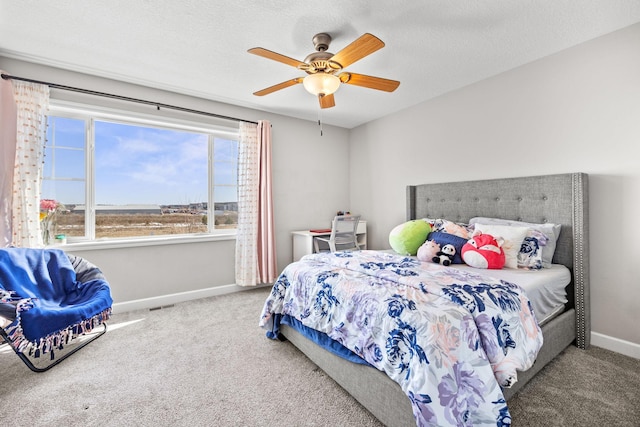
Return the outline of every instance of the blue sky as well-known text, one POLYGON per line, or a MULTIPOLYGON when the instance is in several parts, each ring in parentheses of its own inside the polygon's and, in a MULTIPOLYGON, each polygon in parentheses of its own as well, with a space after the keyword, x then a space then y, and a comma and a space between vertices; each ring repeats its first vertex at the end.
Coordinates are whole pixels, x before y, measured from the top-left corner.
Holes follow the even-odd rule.
MULTIPOLYGON (((96 189, 96 204, 184 204, 207 201, 207 172, 208 152, 206 135, 182 131, 128 125, 96 120, 95 129, 96 140, 95 157, 96 189)), ((57 117, 54 121, 50 121, 49 132, 56 136, 48 135, 48 144, 55 144, 55 149, 45 149, 45 177, 53 175, 67 180, 52 182, 44 180, 43 185, 43 198, 52 198, 66 204, 81 204, 84 200, 84 182, 68 178, 82 178, 84 174, 84 121, 57 117)), ((236 177, 233 161, 237 158, 237 144, 233 141, 216 138, 214 145, 214 180, 216 184, 236 184, 236 177)), ((235 187, 228 188, 215 186, 215 202, 237 201, 235 187)))

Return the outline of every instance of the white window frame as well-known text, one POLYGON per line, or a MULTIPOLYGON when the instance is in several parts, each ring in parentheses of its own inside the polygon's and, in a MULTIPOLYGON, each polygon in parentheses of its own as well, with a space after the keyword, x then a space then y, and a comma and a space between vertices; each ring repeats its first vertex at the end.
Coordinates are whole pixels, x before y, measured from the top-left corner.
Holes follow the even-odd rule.
POLYGON ((215 229, 214 175, 213 171, 214 159, 214 138, 219 137, 239 140, 239 129, 166 116, 161 117, 138 112, 121 110, 51 99, 48 115, 63 117, 85 121, 85 237, 69 237, 65 247, 87 250, 139 246, 148 246, 176 244, 205 241, 234 240, 238 229, 215 229), (208 194, 207 233, 132 237, 117 239, 113 238, 95 239, 95 181, 94 177, 95 153, 94 120, 112 121, 135 126, 147 126, 208 134, 208 194))

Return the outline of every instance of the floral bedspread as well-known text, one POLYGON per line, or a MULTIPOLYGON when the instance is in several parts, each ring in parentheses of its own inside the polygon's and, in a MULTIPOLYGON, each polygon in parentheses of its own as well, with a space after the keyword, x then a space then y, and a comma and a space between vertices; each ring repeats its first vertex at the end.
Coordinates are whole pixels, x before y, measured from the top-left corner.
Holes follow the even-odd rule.
POLYGON ((517 285, 473 273, 384 252, 362 251, 356 252, 313 254, 289 265, 276 281, 261 313, 260 326, 276 332, 278 315, 289 315, 304 325, 326 334, 396 381, 411 401, 417 425, 502 426, 510 425, 510 417, 501 387, 510 387, 517 379, 516 369, 525 371, 532 365, 542 344, 542 334, 526 295, 517 285))

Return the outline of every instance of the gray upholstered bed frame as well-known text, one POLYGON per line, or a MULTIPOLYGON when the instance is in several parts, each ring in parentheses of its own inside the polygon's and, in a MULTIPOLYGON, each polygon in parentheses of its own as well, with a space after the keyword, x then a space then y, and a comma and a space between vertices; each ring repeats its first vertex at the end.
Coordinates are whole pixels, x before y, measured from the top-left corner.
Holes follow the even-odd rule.
MULTIPOLYGON (((588 238, 588 175, 581 173, 551 175, 449 183, 427 184, 407 187, 407 220, 422 218, 444 218, 458 222, 466 222, 474 216, 493 217, 537 223, 561 223, 562 227, 554 256, 554 262, 568 267, 572 273, 572 281, 568 288, 568 302, 565 311, 543 326, 544 344, 533 367, 519 374, 517 383, 511 389, 505 389, 505 397, 509 399, 540 370, 563 350, 572 343, 581 348, 588 348, 590 341, 590 328, 588 238)), ((283 325, 281 332, 297 347, 381 421, 388 426, 414 426, 415 422, 409 400, 398 384, 376 369, 346 361, 319 347, 290 328, 283 325)))

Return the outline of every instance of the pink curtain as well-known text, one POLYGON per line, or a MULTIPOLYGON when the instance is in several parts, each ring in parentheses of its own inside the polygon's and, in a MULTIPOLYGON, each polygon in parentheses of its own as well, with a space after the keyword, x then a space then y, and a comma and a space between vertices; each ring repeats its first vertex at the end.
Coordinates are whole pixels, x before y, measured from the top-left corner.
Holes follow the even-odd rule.
MULTIPOLYGON (((0 247, 7 247, 11 245, 12 239, 12 209, 13 177, 15 161, 15 156, 17 136, 17 109, 15 100, 13 94, 13 87, 9 80, 0 79, 0 188, 0 247)), ((0 69, 0 74, 5 73, 0 69)))
POLYGON ((261 283, 272 283, 277 277, 277 265, 275 241, 275 233, 272 190, 272 150, 271 127, 270 122, 266 121, 259 121, 258 126, 258 130, 260 145, 260 172, 258 229, 258 240, 257 244, 258 258, 258 277, 261 283))
POLYGON ((240 124, 239 156, 238 163, 238 224, 236 244, 236 264, 235 268, 236 284, 243 286, 254 286, 259 283, 271 283, 277 276, 277 261, 276 257, 272 191, 271 148, 271 127, 269 121, 261 121, 256 125, 244 122, 240 124))

